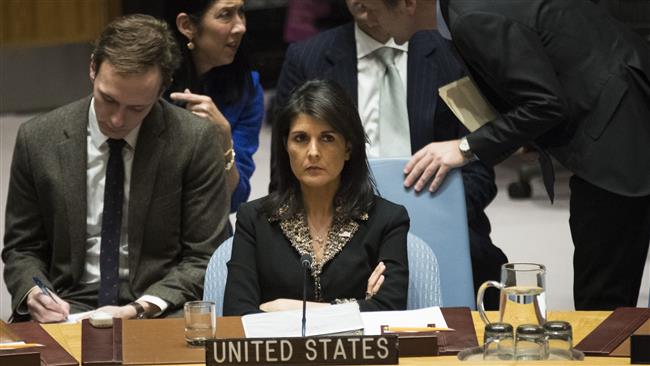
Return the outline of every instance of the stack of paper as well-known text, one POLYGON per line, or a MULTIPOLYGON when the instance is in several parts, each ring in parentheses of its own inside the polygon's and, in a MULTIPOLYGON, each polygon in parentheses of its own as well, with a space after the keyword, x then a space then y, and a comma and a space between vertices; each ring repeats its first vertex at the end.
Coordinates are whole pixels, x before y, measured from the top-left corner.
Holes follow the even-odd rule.
MULTIPOLYGON (((361 319, 361 314, 357 303, 346 303, 348 304, 335 305, 311 310, 307 308, 306 317, 306 335, 311 336, 349 332, 362 329, 364 325, 361 319)), ((302 331, 302 310, 287 311, 264 313, 248 315, 242 317, 242 324, 247 338, 301 337, 302 331)))

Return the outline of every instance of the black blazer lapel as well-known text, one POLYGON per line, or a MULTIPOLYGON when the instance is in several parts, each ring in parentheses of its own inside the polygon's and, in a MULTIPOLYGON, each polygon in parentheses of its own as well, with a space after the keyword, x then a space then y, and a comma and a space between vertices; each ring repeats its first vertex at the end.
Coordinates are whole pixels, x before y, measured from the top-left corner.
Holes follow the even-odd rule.
POLYGON ((128 227, 129 245, 129 271, 130 283, 135 278, 143 241, 144 231, 150 201, 153 193, 162 153, 167 142, 161 136, 165 128, 164 115, 162 105, 158 101, 142 123, 138 136, 132 168, 130 187, 128 227))
POLYGON ((324 75, 329 78, 338 82, 344 89, 350 93, 349 96, 357 107, 358 103, 358 91, 356 43, 354 33, 354 24, 350 23, 343 26, 340 32, 337 32, 332 43, 333 47, 326 51, 325 57, 329 65, 329 69, 324 70, 324 75))
POLYGON ((80 280, 85 264, 86 240, 87 189, 86 183, 87 171, 87 136, 88 114, 91 98, 89 97, 78 103, 78 107, 67 119, 67 123, 62 132, 64 137, 58 145, 59 166, 60 176, 62 180, 68 228, 71 267, 74 284, 80 280))
POLYGON ((415 34, 409 42, 407 69, 407 103, 412 151, 414 153, 432 140, 434 133, 434 117, 438 92, 436 88, 439 83, 437 79, 438 68, 434 59, 436 48, 430 32, 420 32, 415 34))

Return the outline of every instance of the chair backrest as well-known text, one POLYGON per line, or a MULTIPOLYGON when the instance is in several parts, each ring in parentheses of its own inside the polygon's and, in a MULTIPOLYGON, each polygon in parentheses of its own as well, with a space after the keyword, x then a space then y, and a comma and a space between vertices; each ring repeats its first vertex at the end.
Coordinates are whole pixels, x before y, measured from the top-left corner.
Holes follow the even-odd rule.
POLYGON ((412 189, 406 189, 403 185, 404 174, 403 169, 408 160, 404 158, 384 158, 370 160, 371 169, 382 197, 391 201, 405 206, 410 216, 410 232, 423 239, 433 250, 438 260, 443 304, 448 307, 457 306, 467 306, 475 310, 475 303, 466 210, 465 196, 461 172, 457 169, 450 171, 442 185, 432 194, 427 191, 418 194, 412 189))
POLYGON ((213 301, 216 305, 216 312, 217 316, 223 316, 223 302, 226 282, 228 273, 227 264, 231 257, 233 236, 223 242, 215 251, 211 257, 206 270, 204 284, 204 291, 203 300, 208 301, 213 301))
POLYGON ((407 305, 407 310, 418 309, 435 306, 443 306, 440 282, 438 262, 434 253, 430 246, 420 238, 413 234, 408 233, 407 244, 409 267, 409 281, 407 305))

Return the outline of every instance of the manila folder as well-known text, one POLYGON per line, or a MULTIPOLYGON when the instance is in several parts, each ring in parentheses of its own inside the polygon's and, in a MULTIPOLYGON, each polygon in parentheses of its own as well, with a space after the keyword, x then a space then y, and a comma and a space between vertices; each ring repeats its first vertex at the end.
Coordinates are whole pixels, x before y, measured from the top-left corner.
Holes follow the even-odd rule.
POLYGON ((486 123, 496 118, 497 115, 492 107, 486 100, 477 87, 470 78, 466 76, 439 88, 439 94, 442 99, 461 122, 471 133, 486 123))

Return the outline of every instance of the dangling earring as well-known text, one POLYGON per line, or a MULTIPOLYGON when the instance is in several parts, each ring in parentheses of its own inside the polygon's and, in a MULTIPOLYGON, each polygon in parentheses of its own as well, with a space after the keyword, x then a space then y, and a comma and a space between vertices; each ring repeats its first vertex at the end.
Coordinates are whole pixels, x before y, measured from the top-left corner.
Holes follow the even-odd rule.
POLYGON ((193 50, 195 47, 194 43, 190 40, 186 45, 189 50, 193 50))

